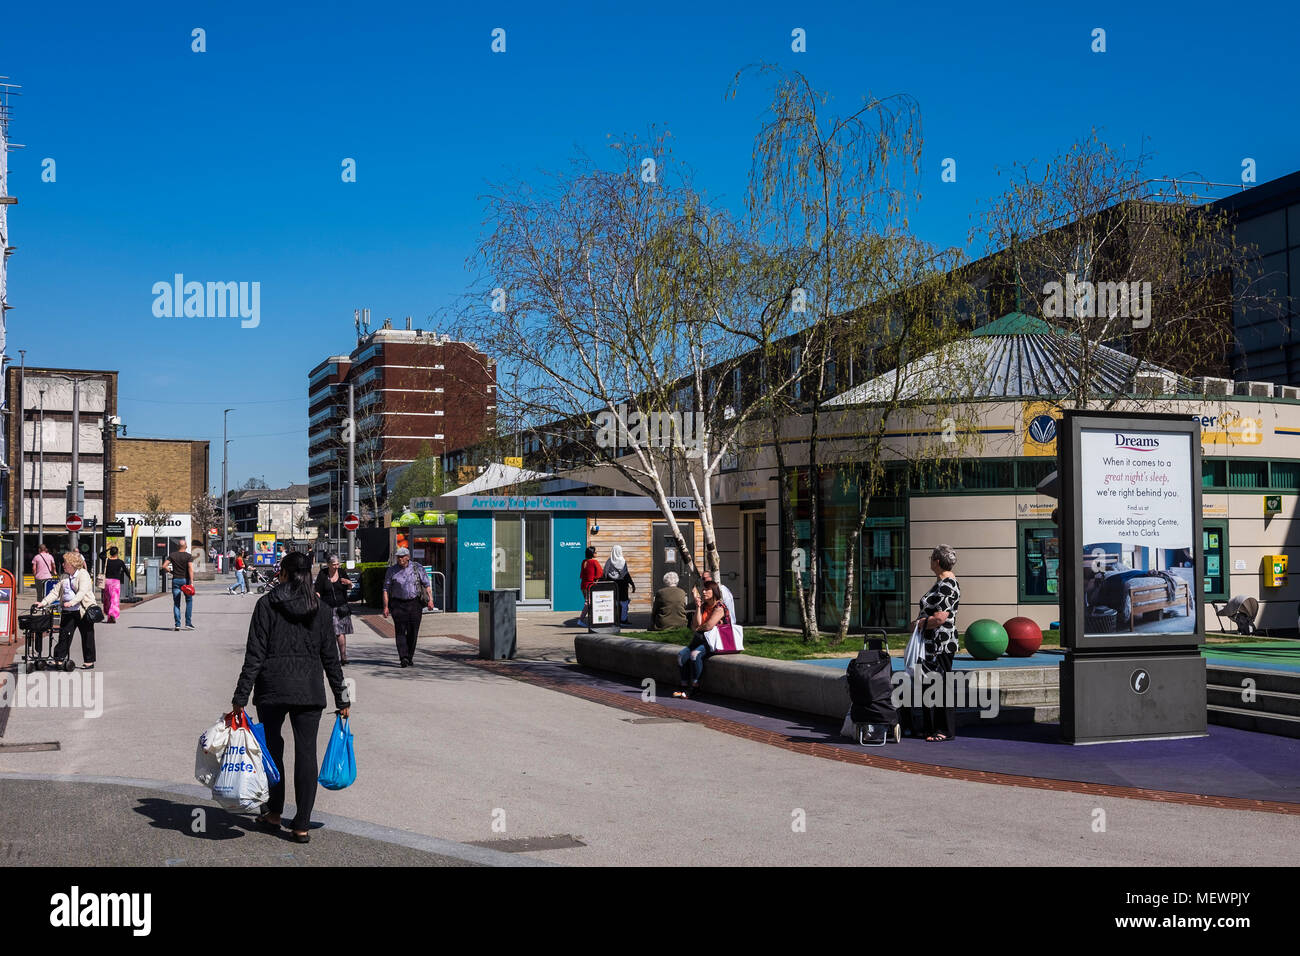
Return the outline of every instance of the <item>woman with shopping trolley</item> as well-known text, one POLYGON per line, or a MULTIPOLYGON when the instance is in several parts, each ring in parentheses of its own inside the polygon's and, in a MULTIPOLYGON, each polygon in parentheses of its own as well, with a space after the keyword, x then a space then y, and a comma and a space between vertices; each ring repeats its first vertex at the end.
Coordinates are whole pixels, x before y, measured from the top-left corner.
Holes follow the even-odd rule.
POLYGON ((53 606, 57 601, 61 609, 59 638, 52 655, 57 662, 69 659, 73 630, 80 631, 83 655, 82 669, 94 669, 96 661, 94 622, 103 619, 103 612, 95 597, 95 586, 81 553, 66 552, 62 561, 63 573, 49 593, 40 603, 41 607, 53 606))

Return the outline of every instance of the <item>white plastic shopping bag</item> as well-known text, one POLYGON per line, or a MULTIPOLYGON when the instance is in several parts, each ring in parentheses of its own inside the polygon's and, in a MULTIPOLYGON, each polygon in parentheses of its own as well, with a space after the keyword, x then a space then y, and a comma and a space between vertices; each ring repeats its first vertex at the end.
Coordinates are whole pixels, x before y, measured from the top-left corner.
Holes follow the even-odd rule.
POLYGON ((914 630, 905 650, 904 665, 907 674, 916 674, 920 663, 924 658, 924 641, 922 629, 918 624, 914 630))
POLYGON ((233 718, 227 744, 221 756, 220 770, 212 786, 213 799, 227 809, 256 810, 269 800, 269 789, 263 765, 261 749, 242 712, 233 718))
POLYGON ((219 774, 221 767, 221 756, 227 745, 229 738, 229 728, 224 718, 202 734, 198 740, 195 761, 195 777, 202 785, 211 787, 219 774))

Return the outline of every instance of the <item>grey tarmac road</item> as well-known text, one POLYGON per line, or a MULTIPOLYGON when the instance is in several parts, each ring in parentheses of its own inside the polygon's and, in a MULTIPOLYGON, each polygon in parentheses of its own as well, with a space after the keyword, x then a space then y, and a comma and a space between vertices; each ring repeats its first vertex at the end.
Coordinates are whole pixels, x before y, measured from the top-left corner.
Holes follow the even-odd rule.
MULTIPOLYGON (((513 857, 571 865, 1189 865, 1294 865, 1300 861, 1300 816, 1203 808, 948 780, 855 766, 786 751, 688 723, 631 723, 626 712, 433 656, 428 651, 464 650, 464 644, 436 636, 473 619, 428 615, 415 669, 398 669, 393 645, 359 622, 348 646, 357 704, 352 716, 360 778, 346 791, 319 791, 315 810, 322 819, 369 824, 450 843, 525 850, 513 857), (522 841, 548 840, 556 849, 528 850, 522 841), (1104 811, 1105 832, 1094 830, 1098 810, 1104 811)), ((0 795, 7 774, 126 778, 191 786, 196 738, 227 709, 241 663, 248 619, 257 596, 228 596, 223 585, 202 584, 195 605, 196 632, 173 632, 170 601, 153 601, 127 611, 119 625, 97 627, 103 714, 94 718, 69 709, 14 708, 3 743, 59 742, 58 751, 0 752, 0 795)), ((141 831, 122 845, 139 847, 138 862, 158 864, 157 820, 138 810, 139 793, 89 781, 85 806, 141 831)), ((349 853, 401 862, 397 849, 366 848, 371 835, 346 834, 327 825, 313 836, 312 851, 346 839, 349 853)), ((563 647, 557 614, 520 615, 521 643, 563 647)), ((23 804, 0 799, 0 833, 17 833, 23 804)), ((263 838, 282 854, 291 845, 250 831, 240 841, 263 838)), ((332 719, 327 711, 321 727, 321 749, 332 719)), ((325 864, 337 856, 322 848, 316 860, 325 864)), ((180 827, 186 819, 161 815, 180 827)))

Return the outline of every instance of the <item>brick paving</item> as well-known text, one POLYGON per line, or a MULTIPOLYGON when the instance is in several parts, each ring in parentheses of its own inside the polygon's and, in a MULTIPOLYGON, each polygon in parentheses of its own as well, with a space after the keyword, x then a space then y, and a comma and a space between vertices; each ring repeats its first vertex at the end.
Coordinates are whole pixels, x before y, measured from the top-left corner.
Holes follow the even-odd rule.
MULTIPOLYGON (((714 730, 796 753, 878 769, 980 783, 1210 808, 1257 811, 1300 816, 1300 804, 1139 788, 940 766, 886 757, 831 744, 798 740, 735 720, 645 701, 590 685, 585 681, 537 672, 525 662, 483 660, 469 654, 427 651, 435 656, 646 717, 670 718, 700 724, 714 730)), ((376 614, 365 616, 366 623, 385 637, 394 637, 392 622, 376 614)), ((459 634, 436 635, 477 647, 478 639, 459 634)))

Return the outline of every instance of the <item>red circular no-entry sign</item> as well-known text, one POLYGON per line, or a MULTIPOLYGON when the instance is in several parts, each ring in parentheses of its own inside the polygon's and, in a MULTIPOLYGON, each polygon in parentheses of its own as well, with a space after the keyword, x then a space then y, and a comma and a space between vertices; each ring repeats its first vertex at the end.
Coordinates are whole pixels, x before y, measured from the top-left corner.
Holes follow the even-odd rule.
POLYGON ((83 526, 83 522, 80 516, 75 513, 68 515, 66 522, 66 527, 69 532, 77 532, 81 530, 83 526))
POLYGON ((349 513, 345 518, 343 524, 345 530, 352 532, 357 530, 360 524, 358 516, 354 513, 349 513))

